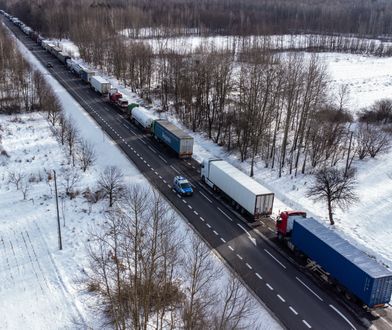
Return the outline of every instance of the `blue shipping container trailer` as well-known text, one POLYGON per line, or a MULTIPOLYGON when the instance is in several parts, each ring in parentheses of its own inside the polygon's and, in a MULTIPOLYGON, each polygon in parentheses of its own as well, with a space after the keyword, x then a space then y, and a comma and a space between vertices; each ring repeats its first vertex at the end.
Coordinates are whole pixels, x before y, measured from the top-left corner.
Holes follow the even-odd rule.
POLYGON ((291 241, 297 249, 301 251, 318 264, 351 293, 357 297, 370 308, 376 307, 389 303, 392 293, 392 272, 372 258, 345 240, 333 231, 327 228, 312 218, 303 218, 301 219, 295 219, 293 227, 291 241))
POLYGON ((193 152, 193 138, 167 120, 154 120, 152 124, 152 132, 155 137, 159 140, 163 142, 176 152, 180 158, 184 158, 191 157, 193 152))

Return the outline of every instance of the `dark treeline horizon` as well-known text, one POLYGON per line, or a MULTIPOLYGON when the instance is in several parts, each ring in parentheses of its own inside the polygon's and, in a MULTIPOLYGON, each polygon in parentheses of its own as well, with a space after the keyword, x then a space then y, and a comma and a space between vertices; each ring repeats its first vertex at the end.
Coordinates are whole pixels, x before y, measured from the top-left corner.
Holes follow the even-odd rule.
POLYGON ((21 19, 35 29, 50 36, 63 37, 69 37, 72 32, 72 28, 85 20, 92 20, 110 30, 116 30, 128 28, 166 28, 170 29, 191 28, 198 33, 207 33, 232 35, 300 33, 347 34, 376 37, 392 35, 392 3, 384 0, 332 0, 328 1, 312 0, 167 0, 119 0, 105 1, 83 0, 0 0, 0 8, 4 9, 21 19))

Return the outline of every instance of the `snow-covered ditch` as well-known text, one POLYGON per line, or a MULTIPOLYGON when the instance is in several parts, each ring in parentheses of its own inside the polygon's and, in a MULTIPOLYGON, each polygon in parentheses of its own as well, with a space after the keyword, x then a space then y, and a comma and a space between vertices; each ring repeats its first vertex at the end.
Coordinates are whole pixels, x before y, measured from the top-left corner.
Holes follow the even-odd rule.
MULTIPOLYGON (((48 173, 57 172, 60 189, 64 189, 62 185, 64 169, 69 167, 63 150, 53 136, 47 121, 39 114, 22 115, 18 119, 0 115, 0 121, 2 128, 2 146, 9 156, 1 155, 0 178, 0 208, 2 212, 0 219, 0 254, 1 258, 0 279, 0 315, 2 315, 1 327, 8 329, 24 329, 28 323, 28 329, 53 329, 100 328, 104 322, 103 316, 96 314, 94 307, 97 301, 92 294, 88 293, 80 281, 88 271, 87 244, 92 228, 103 226, 105 203, 96 203, 90 211, 84 198, 80 196, 72 200, 65 198, 60 200, 61 227, 63 240, 63 251, 58 251, 57 223, 53 181, 48 179, 48 173), (20 188, 9 182, 10 173, 21 173, 27 178, 32 178, 25 199, 20 188)), ((149 183, 128 160, 125 156, 53 77, 46 74, 46 78, 60 99, 66 114, 73 120, 81 136, 93 144, 97 154, 96 164, 79 178, 76 188, 82 191, 88 187, 93 188, 99 175, 106 166, 116 166, 123 170, 126 185, 139 184, 149 188, 149 183)), ((254 314, 262 329, 281 329, 279 325, 260 304, 255 301, 256 310, 254 314)), ((47 70, 18 42, 20 49, 33 66, 45 74, 47 70)), ((184 237, 190 238, 193 234, 181 217, 177 216, 178 226, 184 237)), ((221 263, 215 256, 211 255, 217 264, 221 263)))

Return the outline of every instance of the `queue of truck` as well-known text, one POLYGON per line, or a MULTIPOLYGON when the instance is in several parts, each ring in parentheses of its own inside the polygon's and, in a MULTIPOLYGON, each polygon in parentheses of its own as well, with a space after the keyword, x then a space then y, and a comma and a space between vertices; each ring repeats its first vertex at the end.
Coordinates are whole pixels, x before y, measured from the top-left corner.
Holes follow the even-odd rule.
MULTIPOLYGON (((322 274, 331 282, 342 288, 345 293, 369 308, 384 306, 390 301, 392 292, 392 275, 391 271, 342 238, 336 233, 312 218, 307 218, 305 213, 301 211, 285 211, 280 214, 276 221, 276 230, 277 238, 286 243, 290 249, 303 255, 325 272, 322 274)), ((193 152, 193 138, 169 121, 162 119, 135 103, 129 104, 128 100, 116 89, 111 88, 110 83, 103 78, 96 75, 96 72, 87 68, 73 60, 59 49, 52 42, 44 40, 39 34, 26 26, 20 20, 2 11, 2 13, 43 48, 54 56, 70 70, 91 86, 98 93, 108 96, 108 101, 118 108, 126 117, 144 132, 151 135, 158 141, 163 143, 171 149, 181 158, 191 157, 193 152)), ((274 202, 274 194, 256 181, 222 159, 204 159, 201 164, 200 177, 213 191, 228 201, 236 212, 245 219, 252 221, 271 216, 274 202)), ((184 181, 184 177, 176 177, 179 185, 184 181)), ((191 193, 183 191, 185 195, 191 193)))

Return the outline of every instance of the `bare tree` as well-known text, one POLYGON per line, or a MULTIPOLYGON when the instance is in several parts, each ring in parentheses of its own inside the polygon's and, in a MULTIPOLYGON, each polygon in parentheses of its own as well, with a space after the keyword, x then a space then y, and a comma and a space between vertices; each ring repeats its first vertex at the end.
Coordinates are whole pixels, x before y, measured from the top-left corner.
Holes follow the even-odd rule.
POLYGON ((112 207, 114 203, 120 199, 121 195, 124 191, 125 187, 123 182, 124 178, 122 171, 118 167, 112 166, 108 166, 100 176, 98 183, 99 188, 103 191, 104 195, 108 198, 109 202, 109 207, 112 207))
POLYGON ((84 172, 91 166, 92 166, 96 159, 96 155, 95 150, 93 145, 87 141, 83 139, 80 139, 79 142, 77 153, 83 172, 84 172))
POLYGON ((354 191, 356 185, 355 172, 353 168, 349 169, 345 175, 345 170, 339 170, 335 168, 324 168, 316 173, 314 182, 307 191, 307 196, 315 200, 324 199, 327 203, 330 225, 334 225, 333 212, 336 206, 343 208, 347 207, 354 203, 358 200, 356 193, 354 191))
POLYGON ((385 131, 380 127, 374 125, 368 124, 360 124, 356 134, 357 140, 357 153, 360 159, 364 159, 368 155, 373 158, 380 153, 386 152, 389 148, 391 144, 390 139, 389 133, 385 131))
POLYGON ((233 329, 244 329, 255 328, 253 324, 246 323, 253 312, 254 309, 253 300, 250 294, 235 275, 230 273, 230 275, 224 290, 220 294, 222 305, 220 303, 217 307, 218 311, 215 314, 214 329, 220 330, 233 329))
POLYGON ((73 191, 75 186, 80 179, 80 176, 78 170, 73 167, 67 167, 64 172, 63 175, 63 180, 64 180, 62 184, 65 190, 65 194, 71 198, 71 200, 74 196, 74 191, 73 191))
POLYGON ((23 200, 27 200, 26 199, 31 187, 31 182, 25 177, 21 180, 20 184, 20 188, 23 195, 23 200))
POLYGON ((66 141, 70 159, 71 157, 72 165, 75 166, 75 147, 78 137, 78 131, 76 127, 71 119, 68 119, 65 124, 66 126, 67 124, 66 133, 66 141))
POLYGON ((24 178, 25 178, 25 174, 19 171, 13 171, 8 173, 8 182, 14 184, 17 190, 21 189, 20 188, 21 183, 24 178))
POLYGON ((213 289, 213 283, 217 278, 220 271, 212 259, 210 249, 198 237, 194 236, 191 239, 191 244, 186 254, 188 256, 184 272, 189 280, 187 288, 187 296, 182 316, 185 328, 194 330, 199 329, 205 329, 209 327, 209 310, 216 301, 217 296, 213 289))

